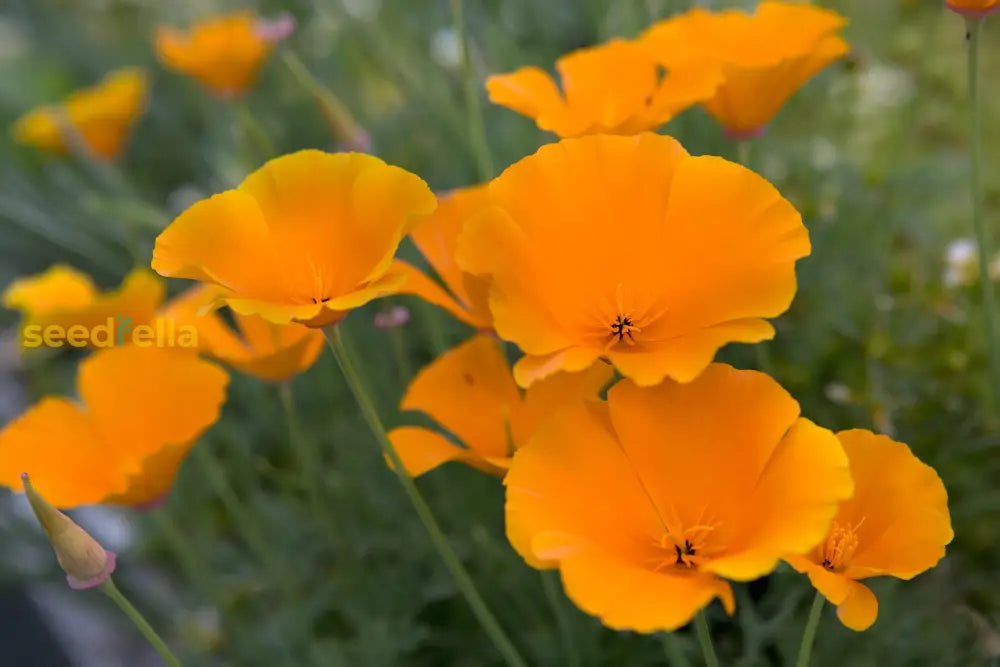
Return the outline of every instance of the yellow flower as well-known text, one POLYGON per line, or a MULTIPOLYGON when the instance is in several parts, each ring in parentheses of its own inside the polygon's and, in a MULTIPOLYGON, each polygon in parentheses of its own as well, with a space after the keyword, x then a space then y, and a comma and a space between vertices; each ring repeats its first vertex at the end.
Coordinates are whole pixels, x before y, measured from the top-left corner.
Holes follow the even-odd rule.
POLYGON ((147 94, 147 78, 143 69, 128 68, 111 72, 100 84, 74 92, 60 105, 38 107, 16 121, 11 130, 15 141, 57 154, 67 154, 70 149, 63 123, 67 123, 79 136, 86 148, 99 158, 113 160, 121 154, 132 127, 145 109, 147 94))
POLYGON ((810 554, 786 558, 799 571, 808 574, 811 582, 825 597, 838 607, 838 617, 848 627, 860 631, 869 628, 877 618, 878 604, 873 592, 858 580, 886 575, 908 580, 935 566, 945 554, 945 547, 953 538, 945 488, 936 472, 916 458, 906 445, 865 430, 848 430, 837 434, 847 454, 856 489, 853 498, 842 502, 828 534, 810 554))
POLYGON ((275 34, 251 12, 244 11, 225 15, 198 22, 187 31, 161 25, 156 31, 154 44, 158 57, 166 67, 193 77, 218 96, 229 97, 244 93, 251 85, 259 69, 272 50, 275 42, 286 35, 286 30, 275 34))
POLYGON ((714 96, 702 104, 732 138, 747 138, 759 135, 791 95, 816 73, 848 52, 848 44, 836 33, 847 21, 833 11, 802 3, 764 0, 752 16, 736 9, 714 13, 697 8, 654 25, 641 36, 640 42, 657 61, 667 67, 689 62, 716 63, 721 69, 723 81, 714 96))
POLYGON ((421 178, 370 155, 354 153, 330 154, 315 150, 305 150, 269 161, 237 187, 192 205, 157 237, 151 267, 163 276, 193 279, 222 287, 218 302, 243 315, 259 315, 279 325, 293 321, 318 327, 336 323, 351 310, 374 299, 399 291, 407 276, 393 266, 393 257, 401 240, 417 221, 433 212, 437 200, 421 178))
POLYGON ((489 206, 467 222, 459 241, 458 263, 466 272, 490 278, 489 303, 498 336, 517 345, 527 354, 514 367, 514 377, 523 388, 556 371, 581 371, 602 357, 640 385, 654 385, 667 376, 685 383, 695 378, 712 360, 717 350, 728 342, 756 342, 773 337, 774 329, 765 319, 781 314, 789 305, 796 290, 795 261, 809 253, 810 244, 799 214, 771 185, 755 173, 717 157, 692 157, 672 138, 648 133, 636 136, 592 135, 545 146, 507 169, 489 185, 489 206))
POLYGON ((482 185, 457 190, 442 198, 434 214, 421 222, 409 233, 411 239, 445 285, 447 292, 416 268, 400 260, 394 266, 408 277, 400 292, 419 296, 428 302, 443 308, 461 321, 482 331, 492 330, 492 318, 487 303, 488 281, 461 271, 456 262, 458 239, 466 221, 486 204, 488 193, 488 186, 482 185))
POLYGON ((561 137, 572 137, 595 133, 633 134, 656 129, 684 110, 712 97, 721 79, 718 68, 708 64, 687 62, 670 67, 665 76, 655 60, 635 43, 617 39, 600 46, 577 50, 560 58, 555 65, 562 79, 562 93, 547 72, 536 67, 524 67, 512 73, 488 77, 486 85, 491 101, 533 118, 541 129, 551 131, 561 137))
POLYGON ((447 352, 421 371, 408 388, 400 406, 401 410, 417 410, 425 413, 455 436, 465 447, 458 446, 437 432, 422 427, 402 426, 389 433, 392 442, 410 475, 417 476, 449 461, 460 461, 488 472, 502 474, 509 465, 511 455, 528 440, 546 416, 564 405, 595 398, 612 377, 612 369, 604 364, 596 365, 584 373, 559 373, 536 383, 526 391, 519 391, 497 341, 486 335, 479 335, 447 352))
POLYGON ((804 553, 826 534, 839 502, 850 496, 852 488, 847 459, 835 435, 799 416, 799 404, 767 375, 714 363, 688 385, 669 381, 646 389, 624 379, 609 390, 606 402, 578 402, 546 420, 527 443, 515 453, 506 478, 506 528, 511 545, 535 568, 559 568, 567 595, 582 609, 612 628, 648 632, 677 629, 718 596, 730 614, 736 606, 728 580, 749 581, 769 573, 788 552, 804 553))
POLYGON ((79 404, 66 398, 46 397, 0 431, 0 485, 19 490, 22 473, 28 473, 39 492, 57 507, 68 508, 97 503, 142 506, 160 500, 169 490, 184 458, 199 436, 217 420, 229 378, 223 370, 186 350, 128 345, 98 351, 81 364, 78 375, 79 404))

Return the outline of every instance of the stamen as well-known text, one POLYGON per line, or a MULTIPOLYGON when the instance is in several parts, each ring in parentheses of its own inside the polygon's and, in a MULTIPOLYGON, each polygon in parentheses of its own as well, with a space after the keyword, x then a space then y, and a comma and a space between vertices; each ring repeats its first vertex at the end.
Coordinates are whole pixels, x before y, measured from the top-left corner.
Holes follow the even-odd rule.
POLYGON ((634 345, 635 341, 634 334, 640 333, 641 329, 633 324, 632 320, 629 316, 619 314, 616 319, 610 326, 612 339, 609 343, 613 344, 624 340, 629 345, 634 345), (617 336, 617 342, 613 339, 617 336))
POLYGON ((844 525, 835 521, 821 550, 822 560, 822 566, 829 571, 841 571, 846 568, 858 547, 859 541, 856 532, 863 521, 856 526, 844 525))

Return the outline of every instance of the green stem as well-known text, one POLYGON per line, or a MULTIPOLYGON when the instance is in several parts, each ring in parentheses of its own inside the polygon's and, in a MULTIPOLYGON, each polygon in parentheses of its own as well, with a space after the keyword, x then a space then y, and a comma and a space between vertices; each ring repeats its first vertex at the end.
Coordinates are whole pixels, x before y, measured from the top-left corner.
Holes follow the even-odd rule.
POLYGON ((683 647, 676 634, 672 632, 663 632, 659 634, 667 663, 671 667, 690 667, 690 661, 687 656, 683 647))
POLYGON ((798 656, 795 665, 798 667, 807 667, 810 663, 812 650, 816 634, 824 605, 825 600, 822 594, 817 591, 814 598, 809 614, 801 642, 798 656))
POLYGON ((244 100, 235 101, 236 114, 244 136, 254 152, 264 161, 269 160, 277 155, 275 147, 261 124, 244 100))
POLYGON ((181 663, 174 655, 166 644, 142 615, 120 591, 110 577, 98 588, 109 597, 134 624, 152 647, 170 667, 181 667, 181 663))
POLYGON ((329 345, 351 391, 370 429, 400 482, 440 556, 453 577, 458 588, 465 598, 477 619, 509 667, 527 667, 525 663, 476 588, 475 584, 451 547, 445 535, 412 478, 406 471, 402 461, 392 444, 370 396, 351 360, 344 345, 339 327, 334 326, 331 331, 324 331, 329 345))
POLYGON ((581 663, 569 616, 567 615, 563 597, 557 584, 558 574, 553 571, 540 571, 544 594, 551 608, 558 626, 565 658, 565 664, 571 667, 578 667, 581 663))
POLYGON ((751 153, 751 142, 748 140, 737 140, 737 159, 738 163, 747 168, 750 169, 751 153))
POLYGON ((282 54, 282 60, 298 83, 314 100, 336 139, 346 149, 362 151, 368 143, 367 135, 345 106, 329 87, 328 87, 312 73, 295 53, 286 49, 282 54))
POLYGON ((971 189, 973 223, 977 239, 980 289, 986 321, 986 332, 992 378, 992 404, 995 409, 1000 404, 1000 341, 997 337, 997 309, 994 290, 990 276, 990 267, 993 251, 992 228, 982 215, 981 150, 978 56, 982 22, 980 17, 967 17, 968 84, 970 129, 971 189))
POLYGON ((468 35, 463 17, 463 0, 451 0, 451 6, 454 29, 459 41, 461 52, 461 67, 463 80, 469 136, 475 156, 480 180, 486 181, 492 178, 494 173, 493 161, 488 144, 478 83, 471 62, 468 35))
POLYGON ((286 382, 279 385, 280 400, 288 423, 289 437, 300 467, 313 512, 323 523, 323 527, 331 538, 334 536, 336 524, 329 512, 329 507, 325 501, 322 484, 322 459, 312 440, 303 436, 294 402, 294 397, 290 383, 286 382))
POLYGON ((413 375, 411 364, 405 349, 405 342, 402 327, 398 326, 389 327, 388 334, 390 343, 396 362, 397 370, 401 386, 406 387, 413 375))
POLYGON ((719 662, 715 652, 705 612, 704 609, 696 614, 695 623, 697 636, 702 652, 705 661, 706 667, 719 667, 719 662))

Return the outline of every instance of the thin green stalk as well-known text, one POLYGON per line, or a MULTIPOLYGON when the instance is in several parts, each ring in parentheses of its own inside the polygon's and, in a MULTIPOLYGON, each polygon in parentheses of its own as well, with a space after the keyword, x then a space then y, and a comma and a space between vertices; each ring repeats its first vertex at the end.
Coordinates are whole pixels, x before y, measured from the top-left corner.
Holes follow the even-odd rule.
POLYGON ((709 628, 705 611, 703 610, 696 614, 695 619, 695 623, 697 636, 705 662, 706 667, 719 667, 719 662, 715 652, 709 628))
POLYGON ((451 0, 453 26, 459 42, 461 51, 461 68, 463 80, 469 136, 475 156, 480 181, 486 181, 492 178, 494 174, 493 162, 488 143, 485 127, 482 104, 480 97, 480 84, 473 70, 471 61, 468 35, 463 16, 463 0, 451 0))
POLYGON ((820 621, 825 600, 822 594, 817 591, 814 598, 809 614, 801 642, 797 659, 795 663, 796 667, 806 667, 810 664, 812 648, 813 648, 815 637, 820 621))
POLYGON ((295 53, 290 50, 283 50, 282 60, 299 84, 315 101, 336 139, 346 149, 362 151, 369 142, 368 136, 334 92, 312 73, 295 53))
POLYGON ((265 161, 269 160, 277 155, 275 146, 268 136, 262 125, 244 100, 237 100, 235 104, 236 115, 244 136, 253 151, 257 153, 257 157, 265 161))
POLYGON ((99 586, 100 590, 108 596, 134 624, 148 642, 169 667, 181 667, 181 663, 171 651, 167 645, 142 615, 120 591, 113 582, 112 578, 108 577, 106 581, 99 586))
POLYGON ((324 331, 328 344, 363 415, 384 454, 389 460, 394 471, 437 551, 452 575, 459 590, 464 596, 472 611, 504 660, 511 667, 527 667, 525 663, 478 591, 470 576, 451 547, 445 535, 412 478, 407 472, 399 455, 393 446, 370 395, 353 364, 343 342, 339 327, 334 326, 331 331, 324 331))
POLYGON ((671 667, 690 667, 691 663, 687 655, 676 634, 672 632, 661 632, 660 637, 667 664, 671 667))
POLYGON ((554 571, 540 571, 544 594, 556 620, 563 648, 565 663, 568 667, 577 667, 581 664, 580 657, 569 616, 566 612, 565 599, 561 594, 558 584, 558 574, 554 571))
POLYGON ((314 513, 323 523, 323 527, 328 533, 328 537, 333 537, 336 525, 329 511, 329 506, 325 501, 322 484, 322 462, 320 453, 314 445, 314 441, 303 436, 294 402, 294 397, 290 383, 286 382, 279 385, 280 400, 287 420, 291 445, 295 453, 314 513))
POLYGON ((408 356, 406 352, 404 336, 402 327, 398 326, 389 327, 388 334, 390 343, 395 359, 400 382, 403 387, 407 386, 413 375, 413 370, 408 356))
POLYGON ((970 130, 971 190, 973 223, 977 239, 980 288, 986 322, 987 345, 989 350, 992 379, 992 408, 1000 407, 1000 341, 997 336, 997 309, 994 290, 989 271, 993 253, 993 236, 990 224, 983 218, 982 201, 981 165, 982 157, 980 119, 978 56, 982 22, 981 17, 970 17, 966 18, 967 24, 968 83, 970 130))

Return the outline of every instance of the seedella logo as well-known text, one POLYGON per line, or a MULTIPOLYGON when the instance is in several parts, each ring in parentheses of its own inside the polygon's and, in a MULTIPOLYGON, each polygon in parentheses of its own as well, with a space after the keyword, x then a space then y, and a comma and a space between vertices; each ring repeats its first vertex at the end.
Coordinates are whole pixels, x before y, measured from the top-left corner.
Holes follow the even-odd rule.
POLYGON ((139 347, 165 347, 198 348, 198 334, 194 325, 179 325, 174 319, 159 317, 145 323, 136 325, 132 318, 119 315, 108 317, 105 323, 94 326, 79 324, 68 326, 54 324, 42 325, 35 324, 24 327, 22 334, 22 345, 26 348, 48 347, 57 348, 67 346, 77 348, 91 347, 96 348, 107 348, 132 344, 139 347))

